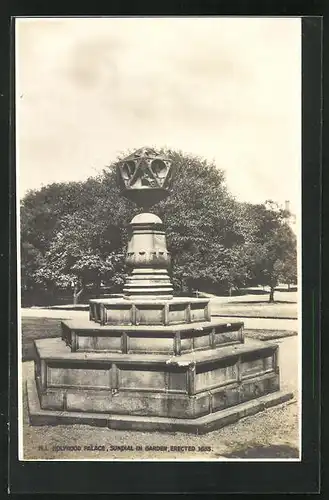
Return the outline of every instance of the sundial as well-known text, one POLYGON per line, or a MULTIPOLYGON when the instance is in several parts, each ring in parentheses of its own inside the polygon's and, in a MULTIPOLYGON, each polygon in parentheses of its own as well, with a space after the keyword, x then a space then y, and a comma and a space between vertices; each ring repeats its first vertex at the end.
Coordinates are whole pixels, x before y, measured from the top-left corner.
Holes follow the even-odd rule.
MULTIPOLYGON (((278 363, 278 345, 265 342, 245 343, 242 321, 227 322, 224 318, 211 316, 210 298, 175 296, 169 273, 170 260, 163 223, 159 217, 145 210, 132 218, 126 260, 129 270, 121 297, 91 299, 89 305, 89 317, 62 321, 62 338, 35 340, 35 378, 28 381, 27 388, 30 422, 35 425, 56 425, 60 423, 97 425, 114 429, 172 431, 188 432, 199 434, 221 427, 291 398, 293 394, 281 390, 278 363)), ((120 161, 117 167, 118 182, 121 194, 142 208, 148 208, 168 196, 172 180, 173 165, 170 159, 151 148, 142 148, 120 161)))
POLYGON ((169 194, 172 178, 172 161, 165 156, 158 153, 153 149, 144 147, 136 151, 120 162, 117 167, 117 174, 118 184, 122 195, 135 203, 139 206, 144 208, 148 208, 166 198, 169 194))

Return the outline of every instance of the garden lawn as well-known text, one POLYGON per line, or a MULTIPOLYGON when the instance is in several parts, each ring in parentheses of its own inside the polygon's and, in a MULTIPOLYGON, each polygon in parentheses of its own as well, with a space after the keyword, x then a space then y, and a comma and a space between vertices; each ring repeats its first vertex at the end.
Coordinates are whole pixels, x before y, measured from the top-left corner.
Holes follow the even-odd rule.
POLYGON ((34 359, 34 340, 46 338, 61 337, 61 318, 53 318, 31 317, 22 317, 22 361, 28 361, 34 359))
POLYGON ((284 330, 264 329, 244 329, 244 332, 245 336, 251 338, 263 341, 267 341, 279 339, 292 336, 296 336, 299 332, 292 330, 284 330))
POLYGON ((297 319, 297 304, 292 302, 276 302, 272 303, 254 300, 255 301, 239 301, 223 302, 214 298, 210 300, 211 314, 215 316, 223 316, 247 318, 247 317, 260 318, 268 318, 297 319))

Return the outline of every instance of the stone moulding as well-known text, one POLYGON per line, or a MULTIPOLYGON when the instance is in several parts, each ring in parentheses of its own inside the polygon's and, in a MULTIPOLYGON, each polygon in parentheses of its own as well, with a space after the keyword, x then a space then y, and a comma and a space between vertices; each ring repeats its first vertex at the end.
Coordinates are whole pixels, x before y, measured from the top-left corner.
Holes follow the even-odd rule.
MULTIPOLYGON (((151 213, 142 213, 135 216, 130 223, 130 236, 127 249, 126 262, 130 271, 123 288, 124 298, 128 300, 135 298, 151 298, 155 300, 162 298, 166 300, 173 300, 173 287, 168 272, 170 265, 170 255, 167 249, 165 232, 163 229, 163 223, 159 217, 151 213)), ((130 191, 133 193, 140 193, 140 188, 130 191)))

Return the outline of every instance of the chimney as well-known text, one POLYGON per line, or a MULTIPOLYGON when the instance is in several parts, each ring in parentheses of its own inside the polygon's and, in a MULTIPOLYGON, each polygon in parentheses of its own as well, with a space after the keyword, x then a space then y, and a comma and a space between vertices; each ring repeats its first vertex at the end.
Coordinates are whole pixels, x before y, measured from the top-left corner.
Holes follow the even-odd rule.
POLYGON ((289 212, 290 214, 290 201, 286 200, 285 203, 285 211, 289 212))

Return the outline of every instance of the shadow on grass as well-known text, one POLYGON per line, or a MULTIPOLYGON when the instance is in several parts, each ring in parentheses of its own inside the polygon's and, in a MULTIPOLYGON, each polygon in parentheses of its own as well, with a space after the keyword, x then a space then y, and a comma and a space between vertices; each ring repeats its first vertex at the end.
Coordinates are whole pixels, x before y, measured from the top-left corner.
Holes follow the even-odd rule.
POLYGON ((286 445, 255 446, 250 446, 242 448, 231 453, 220 455, 229 458, 234 458, 257 459, 275 459, 279 458, 283 459, 288 458, 299 458, 299 452, 297 448, 286 445))

